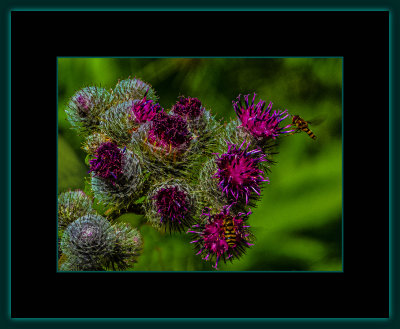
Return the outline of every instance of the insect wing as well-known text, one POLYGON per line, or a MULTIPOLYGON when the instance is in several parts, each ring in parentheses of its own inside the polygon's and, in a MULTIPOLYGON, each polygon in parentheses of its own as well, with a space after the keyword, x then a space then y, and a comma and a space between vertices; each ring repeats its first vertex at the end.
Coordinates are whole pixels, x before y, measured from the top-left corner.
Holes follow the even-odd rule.
POLYGON ((306 122, 309 124, 314 126, 322 124, 325 120, 325 118, 321 117, 316 117, 318 118, 314 118, 311 120, 306 122))

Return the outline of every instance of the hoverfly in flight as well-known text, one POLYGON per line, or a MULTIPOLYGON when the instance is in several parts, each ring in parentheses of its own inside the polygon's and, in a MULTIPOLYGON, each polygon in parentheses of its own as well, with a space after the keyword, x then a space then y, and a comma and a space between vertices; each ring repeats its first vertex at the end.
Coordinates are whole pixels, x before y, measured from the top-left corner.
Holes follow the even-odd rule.
POLYGON ((308 126, 312 123, 311 122, 305 120, 298 115, 293 115, 292 118, 292 125, 296 130, 291 134, 297 133, 302 131, 308 134, 310 137, 311 138, 315 140, 317 138, 313 132, 312 132, 308 126))

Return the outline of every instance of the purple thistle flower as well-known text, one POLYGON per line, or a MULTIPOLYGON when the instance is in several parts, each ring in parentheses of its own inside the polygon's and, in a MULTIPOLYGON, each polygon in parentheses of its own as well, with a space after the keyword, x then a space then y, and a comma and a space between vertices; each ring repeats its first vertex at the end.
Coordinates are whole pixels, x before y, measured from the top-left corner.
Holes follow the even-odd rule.
POLYGON ((185 192, 181 190, 176 186, 170 186, 172 187, 162 188, 151 198, 155 201, 157 212, 161 216, 160 223, 163 223, 163 221, 175 222, 176 223, 181 224, 185 217, 188 211, 188 202, 187 197, 185 192))
POLYGON ((263 153, 258 157, 255 156, 262 151, 259 149, 254 149, 248 152, 249 143, 246 148, 242 148, 245 141, 238 148, 237 145, 229 143, 227 152, 219 156, 215 161, 218 167, 217 172, 212 176, 219 180, 219 186, 222 190, 222 194, 225 193, 228 198, 237 201, 245 199, 247 205, 252 194, 260 195, 260 186, 262 182, 268 182, 268 178, 263 177, 264 172, 259 168, 259 164, 264 161, 268 161, 263 153))
POLYGON ((146 94, 143 99, 133 104, 131 110, 130 118, 135 121, 135 122, 140 124, 149 121, 151 121, 158 112, 162 112, 164 110, 163 109, 158 103, 154 103, 154 101, 150 99, 146 99, 146 94))
POLYGON ((215 258, 216 262, 214 268, 217 269, 218 263, 221 258, 226 262, 227 258, 232 261, 233 258, 238 258, 245 252, 245 248, 253 245, 250 242, 252 236, 249 231, 249 226, 244 224, 251 212, 245 213, 239 213, 236 215, 230 214, 230 208, 233 204, 229 206, 224 206, 220 213, 211 216, 211 208, 204 208, 209 211, 205 214, 203 211, 202 215, 207 217, 205 221, 201 224, 192 225, 192 229, 186 233, 192 233, 195 240, 191 241, 195 246, 196 254, 201 254, 203 259, 207 261, 215 258))
POLYGON ((193 120, 199 118, 204 112, 204 108, 198 98, 195 98, 180 96, 178 101, 176 103, 172 108, 171 110, 175 113, 183 117, 184 119, 189 120, 193 120))
POLYGON ((164 148, 168 153, 172 151, 186 149, 192 137, 188 129, 187 122, 182 118, 178 115, 172 114, 168 114, 164 112, 159 112, 153 117, 152 123, 148 132, 148 139, 151 144, 158 147, 164 148))
POLYGON ((282 131, 292 126, 290 124, 284 127, 279 126, 280 122, 286 118, 289 115, 287 110, 283 111, 278 110, 278 111, 271 112, 272 108, 272 103, 271 101, 264 111, 265 101, 260 100, 257 104, 254 103, 256 95, 254 92, 254 96, 250 103, 249 98, 250 94, 244 96, 245 105, 242 104, 241 95, 237 96, 237 102, 233 101, 233 106, 236 113, 241 122, 241 126, 245 128, 256 138, 276 139, 280 134, 292 132, 294 130, 282 131))
POLYGON ((161 231, 162 230, 173 232, 179 232, 186 228, 194 224, 194 216, 197 208, 195 207, 197 198, 195 192, 184 181, 172 179, 164 181, 154 186, 149 193, 147 199, 144 204, 145 216, 152 226, 161 231))
POLYGON ((115 144, 111 142, 107 142, 100 145, 97 149, 95 153, 95 158, 89 161, 90 167, 89 173, 94 171, 94 175, 105 179, 110 182, 114 185, 119 176, 122 172, 122 162, 123 152, 115 144))

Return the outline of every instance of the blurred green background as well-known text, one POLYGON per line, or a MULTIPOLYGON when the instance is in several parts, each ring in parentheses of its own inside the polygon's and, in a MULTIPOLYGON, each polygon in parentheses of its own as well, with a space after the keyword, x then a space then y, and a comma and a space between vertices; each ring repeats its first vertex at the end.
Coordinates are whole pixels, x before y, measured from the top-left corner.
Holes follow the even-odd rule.
MULTIPOLYGON (((180 95, 196 97, 218 118, 228 119, 236 117, 231 102, 240 94, 257 93, 256 103, 260 99, 274 103, 273 109, 287 109, 292 114, 299 114, 307 120, 324 120, 318 125, 310 125, 317 138, 316 142, 303 133, 282 139, 276 164, 269 175, 270 184, 265 186, 262 199, 248 220, 256 237, 256 242, 241 259, 227 264, 220 263, 220 270, 233 271, 342 271, 342 58, 115 58, 58 58, 58 188, 60 193, 69 189, 84 189, 84 177, 88 177, 84 151, 80 148, 83 141, 69 126, 64 110, 69 98, 78 90, 86 86, 95 85, 109 89, 115 87, 117 81, 136 76, 151 84, 157 92, 161 106, 167 109, 171 107, 180 95)), ((212 270, 211 264, 194 255, 189 235, 183 234, 162 234, 146 224, 140 216, 125 214, 119 220, 130 222, 140 230, 144 239, 144 250, 133 270, 140 271, 194 271, 212 270)))

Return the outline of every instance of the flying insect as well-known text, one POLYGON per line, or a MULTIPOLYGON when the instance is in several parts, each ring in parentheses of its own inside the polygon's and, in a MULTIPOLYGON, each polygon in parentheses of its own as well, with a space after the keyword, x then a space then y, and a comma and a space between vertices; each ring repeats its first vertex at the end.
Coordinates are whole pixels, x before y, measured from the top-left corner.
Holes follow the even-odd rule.
POLYGON ((296 128, 296 130, 291 134, 297 133, 302 131, 308 134, 310 137, 311 138, 315 140, 317 138, 313 132, 312 132, 308 126, 311 122, 305 120, 298 115, 293 115, 292 120, 292 126, 296 128))

